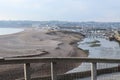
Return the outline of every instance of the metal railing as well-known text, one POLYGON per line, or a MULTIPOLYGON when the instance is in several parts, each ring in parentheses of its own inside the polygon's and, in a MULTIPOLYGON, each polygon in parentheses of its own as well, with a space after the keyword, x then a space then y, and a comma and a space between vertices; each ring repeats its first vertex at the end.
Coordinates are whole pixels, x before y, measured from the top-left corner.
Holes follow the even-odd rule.
POLYGON ((45 58, 41 57, 28 57, 24 58, 6 58, 0 59, 0 65, 7 64, 24 64, 24 79, 27 80, 31 80, 31 76, 30 65, 32 63, 51 63, 51 80, 57 80, 56 70, 55 72, 54 68, 56 64, 57 63, 61 62, 61 63, 65 62, 70 63, 74 62, 72 63, 79 63, 84 62, 91 63, 91 80, 97 80, 97 63, 120 63, 120 59, 111 59, 97 58, 75 58, 77 57, 73 58, 75 57, 59 58, 49 58, 45 57, 47 58, 43 57, 45 58))

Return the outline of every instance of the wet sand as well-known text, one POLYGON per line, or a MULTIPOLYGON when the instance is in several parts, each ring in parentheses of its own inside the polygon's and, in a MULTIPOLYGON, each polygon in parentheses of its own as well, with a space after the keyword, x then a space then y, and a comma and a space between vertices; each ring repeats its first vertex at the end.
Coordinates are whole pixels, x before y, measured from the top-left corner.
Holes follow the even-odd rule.
MULTIPOLYGON (((86 53, 78 48, 77 47, 77 42, 81 40, 83 37, 83 36, 77 33, 65 31, 58 31, 44 30, 36 29, 30 28, 32 29, 27 29, 21 32, 13 34, 5 35, 1 35, 0 38, 0 57, 36 57, 40 56, 41 57, 86 57, 87 55, 86 53)), ((0 80, 14 80, 14 79, 23 77, 23 64, 18 64, 20 65, 1 65, 0 68, 0 80), (7 76, 9 77, 4 77, 7 76)), ((50 64, 40 63, 36 64, 35 63, 31 64, 31 70, 33 74, 32 73, 33 78, 35 76, 44 76, 50 74, 50 64)), ((67 63, 62 63, 57 65, 56 70, 58 74, 64 73, 70 70, 79 65, 80 64, 73 63, 69 64, 67 63)))

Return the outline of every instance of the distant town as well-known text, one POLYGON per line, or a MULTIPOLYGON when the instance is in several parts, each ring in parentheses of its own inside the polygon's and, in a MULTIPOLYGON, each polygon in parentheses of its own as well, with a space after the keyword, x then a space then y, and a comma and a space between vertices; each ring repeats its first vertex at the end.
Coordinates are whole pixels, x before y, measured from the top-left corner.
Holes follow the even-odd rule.
MULTIPOLYGON (((110 38, 110 40, 112 40, 114 35, 116 32, 117 30, 119 33, 120 29, 120 22, 91 22, 93 21, 89 22, 75 22, 59 21, 0 21, 0 27, 3 28, 9 28, 7 27, 12 28, 10 27, 15 28, 30 28, 32 27, 42 29, 46 29, 57 30, 55 29, 59 30, 63 30, 74 31, 81 33, 87 37, 93 36, 93 34, 95 38, 95 36, 97 37, 110 38)), ((116 36, 115 37, 116 39, 116 36)))
POLYGON ((79 28, 77 29, 82 28, 86 28, 84 27, 91 28, 97 28, 95 27, 99 28, 104 29, 102 28, 106 29, 110 28, 119 29, 120 27, 120 22, 91 22, 93 21, 89 22, 74 22, 60 21, 0 21, 0 27, 31 27, 35 26, 40 27, 55 27, 66 28, 70 27, 68 28, 79 28))

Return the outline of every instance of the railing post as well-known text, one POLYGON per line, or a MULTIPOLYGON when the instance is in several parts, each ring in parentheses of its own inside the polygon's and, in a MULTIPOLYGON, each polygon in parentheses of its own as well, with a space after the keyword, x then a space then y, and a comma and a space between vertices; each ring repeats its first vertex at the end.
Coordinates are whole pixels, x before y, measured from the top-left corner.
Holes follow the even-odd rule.
POLYGON ((57 80, 57 75, 55 69, 56 62, 51 62, 51 80, 57 80))
POLYGON ((93 62, 91 65, 91 80, 97 80, 97 64, 93 62))
POLYGON ((31 80, 31 72, 30 63, 25 63, 24 66, 24 76, 25 80, 31 80))

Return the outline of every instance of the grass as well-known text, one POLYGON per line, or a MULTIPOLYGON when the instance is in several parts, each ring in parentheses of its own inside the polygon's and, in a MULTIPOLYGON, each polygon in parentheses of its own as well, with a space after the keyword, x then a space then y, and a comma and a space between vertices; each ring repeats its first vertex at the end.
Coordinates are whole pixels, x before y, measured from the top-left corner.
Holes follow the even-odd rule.
POLYGON ((98 47, 102 45, 100 44, 93 43, 95 44, 91 44, 90 47, 98 47))
POLYGON ((101 46, 100 41, 98 40, 93 40, 95 41, 87 42, 85 43, 90 44, 90 47, 97 47, 101 46))
POLYGON ((89 55, 89 50, 82 50, 88 55, 89 55))
POLYGON ((100 43, 100 41, 96 40, 95 40, 91 42, 86 42, 87 44, 91 44, 100 43))

